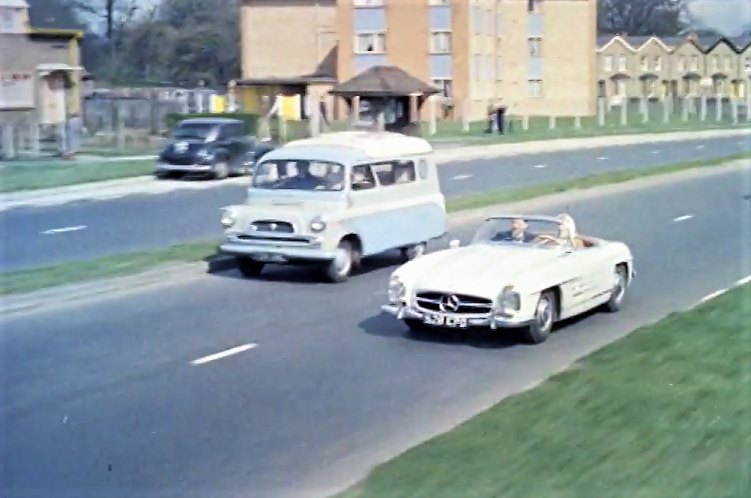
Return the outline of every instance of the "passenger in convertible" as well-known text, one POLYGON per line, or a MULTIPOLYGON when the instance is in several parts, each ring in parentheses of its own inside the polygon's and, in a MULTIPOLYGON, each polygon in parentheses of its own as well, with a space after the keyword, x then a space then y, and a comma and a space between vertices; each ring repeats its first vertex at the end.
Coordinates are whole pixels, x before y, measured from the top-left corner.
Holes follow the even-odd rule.
POLYGON ((510 230, 497 233, 491 240, 494 241, 505 241, 529 243, 536 239, 536 235, 527 231, 527 224, 525 220, 520 218, 515 218, 512 222, 510 230))

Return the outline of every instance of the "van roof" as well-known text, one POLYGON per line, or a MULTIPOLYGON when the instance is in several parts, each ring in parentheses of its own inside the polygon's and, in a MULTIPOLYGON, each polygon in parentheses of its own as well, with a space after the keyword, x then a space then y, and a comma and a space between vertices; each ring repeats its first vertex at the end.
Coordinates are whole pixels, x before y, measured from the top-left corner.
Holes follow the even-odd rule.
POLYGON ((282 149, 301 147, 338 147, 352 149, 360 155, 373 159, 383 158, 406 155, 419 155, 431 153, 433 149, 430 143, 422 138, 409 136, 392 132, 346 131, 322 134, 318 137, 297 140, 287 143, 282 149))

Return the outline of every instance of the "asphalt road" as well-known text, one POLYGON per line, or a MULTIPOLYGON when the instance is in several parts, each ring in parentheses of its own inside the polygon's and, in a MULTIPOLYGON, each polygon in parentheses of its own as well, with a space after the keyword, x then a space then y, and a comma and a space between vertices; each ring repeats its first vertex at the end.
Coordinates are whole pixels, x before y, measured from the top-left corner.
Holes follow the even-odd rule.
MULTIPOLYGON (((242 202, 246 191, 245 187, 229 186, 195 191, 179 191, 158 195, 134 195, 107 201, 76 202, 52 207, 20 208, 0 212, 4 245, 0 249, 0 270, 7 271, 93 258, 123 252, 152 249, 180 243, 221 236, 222 230, 219 221, 220 208, 225 205, 242 202)), ((708 140, 696 140, 539 154, 440 165, 441 186, 447 196, 452 196, 587 176, 599 172, 646 167, 720 156, 751 149, 751 143, 744 136, 708 140)))
MULTIPOLYGON (((243 280, 234 273, 206 275, 64 308, 5 318, 0 331, 1 372, 0 437, 0 496, 16 498, 75 498, 86 496, 297 498, 322 495, 358 480, 373 465, 482 410, 497 399, 536 382, 638 326, 692 305, 704 296, 751 274, 751 174, 746 170, 569 204, 581 232, 628 242, 635 255, 638 274, 620 314, 598 313, 565 325, 545 344, 526 347, 500 334, 496 338, 431 336, 414 338, 392 317, 380 313, 392 260, 387 257, 372 263, 371 270, 339 285, 318 283, 309 271, 297 269, 272 269, 260 280, 243 280), (214 361, 192 364, 199 358, 251 343, 256 347, 214 361)), ((551 206, 543 211, 555 215, 562 206, 551 206)), ((469 229, 457 234, 466 242, 469 229)))

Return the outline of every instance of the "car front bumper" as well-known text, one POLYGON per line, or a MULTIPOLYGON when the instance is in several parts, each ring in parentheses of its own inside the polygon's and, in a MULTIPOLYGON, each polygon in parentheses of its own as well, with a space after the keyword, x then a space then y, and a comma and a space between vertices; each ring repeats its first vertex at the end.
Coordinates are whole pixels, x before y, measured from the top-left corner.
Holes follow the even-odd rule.
POLYGON ((158 171, 166 172, 169 171, 191 173, 209 173, 213 171, 213 165, 200 164, 178 165, 165 162, 157 162, 156 169, 158 171))
MULTIPOLYGON (((469 327, 488 327, 494 330, 499 329, 524 327, 531 323, 533 320, 525 317, 518 317, 494 315, 484 315, 482 316, 467 316, 467 322, 469 327)), ((420 310, 418 308, 406 305, 399 305, 387 304, 380 307, 382 311, 395 316, 401 320, 410 319, 424 321, 425 315, 432 312, 420 310)), ((451 316, 449 313, 444 315, 451 316)))

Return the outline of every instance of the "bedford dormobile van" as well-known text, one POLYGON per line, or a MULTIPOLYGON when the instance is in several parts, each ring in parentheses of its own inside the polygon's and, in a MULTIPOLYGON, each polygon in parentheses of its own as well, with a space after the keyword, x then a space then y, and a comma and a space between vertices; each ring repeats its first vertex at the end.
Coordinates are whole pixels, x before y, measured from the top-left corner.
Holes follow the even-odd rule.
POLYGON ((430 144, 425 140, 395 133, 355 131, 325 134, 319 137, 294 141, 270 152, 257 164, 245 204, 225 207, 220 221, 227 231, 219 252, 236 256, 240 272, 247 277, 258 277, 266 264, 319 264, 330 282, 343 282, 359 267, 362 258, 400 248, 403 261, 412 259, 424 253, 428 240, 444 236, 447 225, 445 198, 442 194, 430 144))

